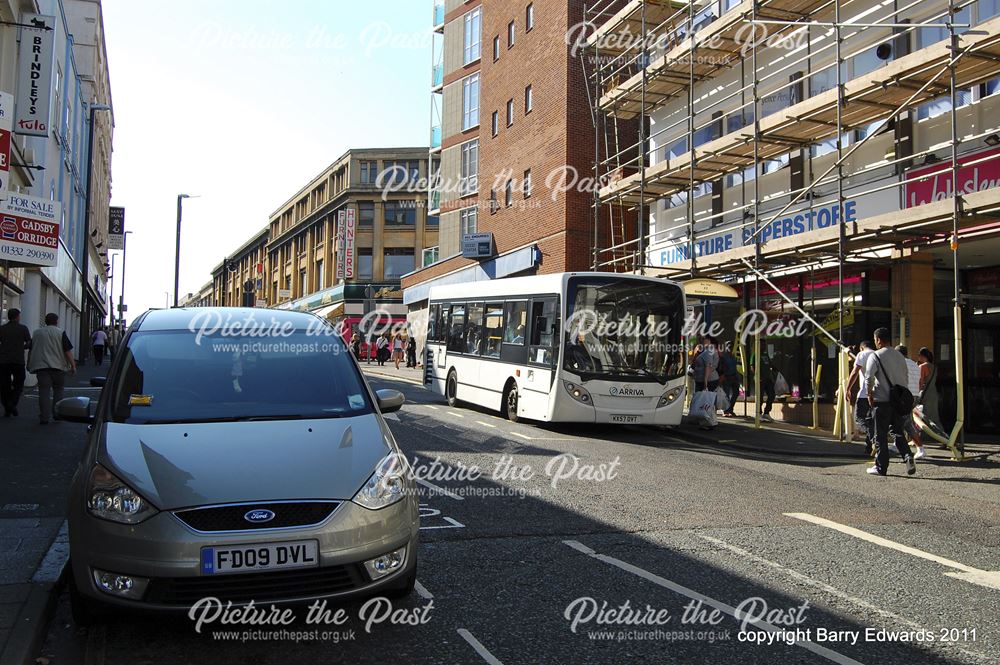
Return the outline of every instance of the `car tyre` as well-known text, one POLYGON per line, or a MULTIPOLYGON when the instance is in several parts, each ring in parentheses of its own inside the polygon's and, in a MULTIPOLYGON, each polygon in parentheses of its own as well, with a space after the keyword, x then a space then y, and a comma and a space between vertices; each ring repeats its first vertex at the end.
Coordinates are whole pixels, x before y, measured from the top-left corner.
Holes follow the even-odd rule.
POLYGON ((518 396, 517 385, 513 380, 509 380, 504 391, 501 411, 502 415, 510 421, 515 423, 519 421, 518 410, 518 396))
POLYGON ((458 385, 456 372, 452 369, 448 375, 446 382, 445 396, 446 396, 448 406, 453 407, 458 405, 457 393, 458 385))

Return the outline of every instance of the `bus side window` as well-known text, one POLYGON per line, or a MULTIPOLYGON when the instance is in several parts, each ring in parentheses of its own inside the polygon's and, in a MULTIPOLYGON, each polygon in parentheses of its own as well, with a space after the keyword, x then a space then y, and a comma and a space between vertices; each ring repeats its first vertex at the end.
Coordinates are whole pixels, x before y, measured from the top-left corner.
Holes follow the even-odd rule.
POLYGON ((485 320, 486 348, 484 353, 485 357, 500 358, 501 354, 501 336, 503 333, 503 303, 488 303, 486 307, 485 320))
POLYGON ((465 322, 465 304, 454 304, 451 311, 450 328, 448 335, 447 346, 448 351, 461 353, 465 353, 465 340, 464 336, 465 322))
POLYGON ((536 364, 553 365, 555 361, 556 342, 559 328, 559 318, 557 301, 553 299, 532 301, 531 330, 531 336, 529 350, 529 362, 536 364))
POLYGON ((508 344, 524 345, 527 319, 527 301, 507 301, 504 306, 505 314, 504 320, 505 324, 504 331, 503 343, 508 344))
POLYGON ((441 305, 433 305, 429 307, 427 327, 427 341, 435 341, 438 339, 437 334, 441 305))

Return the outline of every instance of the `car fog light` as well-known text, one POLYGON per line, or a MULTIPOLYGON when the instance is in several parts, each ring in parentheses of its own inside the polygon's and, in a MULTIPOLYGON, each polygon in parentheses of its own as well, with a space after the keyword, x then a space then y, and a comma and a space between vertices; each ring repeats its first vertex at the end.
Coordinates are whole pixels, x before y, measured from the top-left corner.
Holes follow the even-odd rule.
POLYGON ((372 580, 377 580, 399 570, 404 566, 406 559, 406 546, 394 551, 365 562, 365 567, 372 580))
POLYGON ((96 587, 103 592, 115 596, 132 599, 141 599, 149 579, 125 575, 94 569, 93 574, 96 587))

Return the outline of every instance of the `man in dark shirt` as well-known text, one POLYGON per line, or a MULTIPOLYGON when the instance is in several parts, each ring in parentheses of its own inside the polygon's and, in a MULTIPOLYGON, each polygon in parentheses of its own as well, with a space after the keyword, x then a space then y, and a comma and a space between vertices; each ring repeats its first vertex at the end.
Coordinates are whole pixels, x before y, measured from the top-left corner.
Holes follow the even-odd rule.
POLYGON ((28 328, 20 323, 20 310, 11 308, 8 312, 8 322, 0 327, 0 398, 4 411, 4 418, 18 415, 17 406, 22 392, 25 379, 25 351, 31 347, 31 336, 28 328))

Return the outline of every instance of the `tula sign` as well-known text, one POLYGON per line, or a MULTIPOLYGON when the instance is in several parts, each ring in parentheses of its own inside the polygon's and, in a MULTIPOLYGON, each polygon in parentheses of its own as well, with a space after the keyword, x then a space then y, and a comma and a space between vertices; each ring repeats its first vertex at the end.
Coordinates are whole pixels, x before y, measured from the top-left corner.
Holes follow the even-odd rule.
POLYGON ((55 17, 23 13, 21 22, 35 27, 22 27, 19 54, 19 67, 14 132, 18 134, 37 136, 48 136, 50 128, 50 108, 52 79, 55 17))
MULTIPOLYGON (((905 207, 910 208, 920 205, 952 198, 954 189, 951 160, 910 170, 906 173, 905 196, 905 207)), ((1000 186, 1000 147, 965 155, 958 159, 958 177, 959 189, 962 194, 968 194, 1000 186)))

